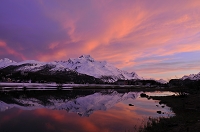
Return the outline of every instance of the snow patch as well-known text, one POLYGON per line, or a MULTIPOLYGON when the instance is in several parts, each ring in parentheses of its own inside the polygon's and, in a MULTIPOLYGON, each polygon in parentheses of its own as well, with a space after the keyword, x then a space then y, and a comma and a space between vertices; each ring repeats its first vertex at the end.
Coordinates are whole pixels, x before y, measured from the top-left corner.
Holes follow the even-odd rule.
POLYGON ((200 80, 200 72, 196 74, 185 75, 180 79, 184 80, 186 79, 193 80, 200 80))

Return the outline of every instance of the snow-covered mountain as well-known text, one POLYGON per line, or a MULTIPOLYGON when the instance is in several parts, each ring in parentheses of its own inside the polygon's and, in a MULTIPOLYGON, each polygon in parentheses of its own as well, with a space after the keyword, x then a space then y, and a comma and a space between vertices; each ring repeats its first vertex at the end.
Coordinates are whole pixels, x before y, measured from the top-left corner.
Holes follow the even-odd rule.
POLYGON ((89 55, 83 55, 78 58, 72 59, 67 60, 69 61, 57 61, 57 63, 63 65, 63 66, 72 70, 74 70, 80 73, 85 74, 96 77, 96 78, 100 78, 105 81, 112 82, 116 81, 119 79, 129 79, 127 80, 134 79, 144 79, 140 77, 134 72, 130 73, 129 73, 125 71, 119 69, 110 64, 105 61, 96 61, 89 55))
POLYGON ((21 62, 18 62, 18 63, 8 59, 4 59, 1 61, 0 62, 0 69, 9 66, 15 66, 18 68, 15 70, 19 71, 23 71, 36 72, 40 70, 48 67, 49 71, 49 72, 62 71, 67 71, 71 70, 80 73, 95 77, 95 78, 99 78, 104 81, 107 82, 114 82, 118 80, 119 79, 127 80, 134 79, 143 79, 143 78, 138 76, 135 72, 130 73, 126 71, 121 70, 108 63, 105 61, 96 61, 89 55, 83 55, 78 58, 72 59, 67 60, 69 61, 62 61, 46 62, 41 62, 33 60, 29 60, 21 62))
POLYGON ((184 80, 186 79, 195 80, 200 80, 200 72, 196 74, 185 75, 180 79, 184 80))
POLYGON ((48 99, 48 101, 49 103, 45 105, 39 100, 35 98, 23 98, 19 99, 13 98, 14 101, 15 99, 16 104, 4 103, 6 102, 0 101, 0 111, 5 111, 14 107, 19 108, 25 110, 32 110, 40 108, 54 109, 59 110, 66 110, 66 111, 79 114, 81 116, 88 116, 94 112, 94 111, 101 110, 105 110, 109 109, 119 102, 129 99, 134 99, 140 95, 140 94, 135 92, 123 93, 119 93, 115 91, 109 94, 97 93, 95 93, 87 96, 76 98, 78 99, 72 99, 66 100, 60 99, 48 99))
POLYGON ((161 84, 167 84, 169 82, 163 79, 159 79, 159 80, 152 78, 144 78, 144 80, 153 80, 161 84))

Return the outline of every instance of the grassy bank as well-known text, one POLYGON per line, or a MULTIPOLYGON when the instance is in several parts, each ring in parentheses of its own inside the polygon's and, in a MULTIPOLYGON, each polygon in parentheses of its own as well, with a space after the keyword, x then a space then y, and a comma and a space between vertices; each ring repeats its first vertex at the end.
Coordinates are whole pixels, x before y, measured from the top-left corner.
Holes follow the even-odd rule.
POLYGON ((154 119, 150 119, 149 123, 148 123, 142 131, 145 132, 199 132, 200 130, 200 91, 189 91, 190 94, 186 96, 177 96, 157 97, 151 97, 156 100, 161 100, 160 102, 161 104, 165 104, 170 107, 171 107, 174 112, 175 112, 176 116, 169 118, 154 119))

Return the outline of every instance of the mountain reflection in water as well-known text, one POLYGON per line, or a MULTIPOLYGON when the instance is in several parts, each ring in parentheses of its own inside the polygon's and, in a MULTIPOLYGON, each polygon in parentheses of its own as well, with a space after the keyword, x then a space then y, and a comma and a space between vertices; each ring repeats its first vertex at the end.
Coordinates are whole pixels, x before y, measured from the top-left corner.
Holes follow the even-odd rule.
POLYGON ((135 131, 144 124, 148 117, 168 117, 174 115, 166 105, 163 109, 157 101, 139 97, 140 92, 130 92, 123 90, 117 90, 119 91, 111 90, 73 90, 71 91, 29 91, 5 92, 1 92, 0 101, 0 131, 57 131, 91 132, 114 131, 135 131), (156 111, 162 111, 162 114, 157 114, 156 111))

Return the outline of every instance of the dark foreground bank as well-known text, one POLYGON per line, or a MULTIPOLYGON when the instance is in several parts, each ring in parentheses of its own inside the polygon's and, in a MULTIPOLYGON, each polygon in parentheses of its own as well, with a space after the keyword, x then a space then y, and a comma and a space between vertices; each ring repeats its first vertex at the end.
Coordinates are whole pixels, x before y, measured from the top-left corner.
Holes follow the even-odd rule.
POLYGON ((145 128, 140 131, 145 132, 199 132, 200 130, 200 91, 189 91, 189 95, 174 96, 156 97, 151 97, 156 100, 161 100, 160 103, 161 104, 165 104, 170 107, 171 107, 174 112, 175 112, 176 116, 168 118, 154 119, 149 119, 149 121, 145 127, 145 128))

